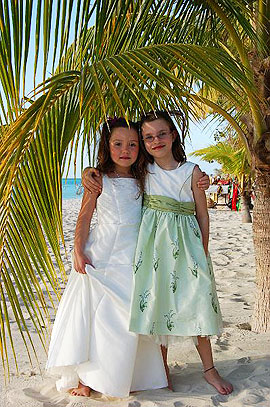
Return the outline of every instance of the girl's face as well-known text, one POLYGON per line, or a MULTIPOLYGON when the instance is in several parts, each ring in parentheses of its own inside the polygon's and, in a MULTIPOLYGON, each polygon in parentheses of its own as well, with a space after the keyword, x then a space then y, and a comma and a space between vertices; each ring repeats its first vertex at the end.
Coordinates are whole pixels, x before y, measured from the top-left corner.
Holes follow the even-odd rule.
POLYGON ((113 129, 111 135, 109 143, 110 152, 111 160, 115 163, 117 167, 122 167, 126 169, 130 168, 132 164, 134 164, 137 159, 139 151, 139 143, 138 134, 136 130, 131 128, 126 128, 122 127, 113 129))
POLYGON ((145 147, 147 152, 155 158, 164 158, 172 154, 172 145, 174 140, 176 136, 176 130, 171 131, 169 124, 166 120, 162 119, 157 119, 150 122, 144 122, 142 126, 142 135, 144 142, 145 147))

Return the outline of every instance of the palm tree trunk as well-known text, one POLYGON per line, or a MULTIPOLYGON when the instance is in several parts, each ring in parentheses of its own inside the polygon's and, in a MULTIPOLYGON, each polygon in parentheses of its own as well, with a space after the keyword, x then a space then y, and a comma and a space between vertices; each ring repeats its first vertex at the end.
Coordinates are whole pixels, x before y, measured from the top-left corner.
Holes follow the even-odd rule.
POLYGON ((250 212, 250 197, 248 191, 245 191, 245 189, 241 195, 241 207, 242 219, 242 223, 252 223, 252 220, 250 212))
POLYGON ((245 176, 245 174, 242 174, 241 179, 241 207, 242 219, 242 223, 252 223, 252 220, 250 212, 250 205, 251 201, 250 196, 250 178, 249 176, 245 176))
POLYGON ((256 169, 256 195, 253 214, 253 235, 255 252, 256 268, 256 280, 257 288, 254 313, 252 319, 252 330, 256 332, 265 332, 270 330, 270 166, 261 170, 256 169))

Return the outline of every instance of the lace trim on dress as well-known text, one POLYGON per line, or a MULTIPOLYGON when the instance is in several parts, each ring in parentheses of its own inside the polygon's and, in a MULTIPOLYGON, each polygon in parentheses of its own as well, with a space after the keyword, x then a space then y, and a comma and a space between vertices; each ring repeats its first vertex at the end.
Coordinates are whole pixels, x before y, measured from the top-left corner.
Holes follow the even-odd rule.
MULTIPOLYGON (((186 336, 166 335, 151 335, 151 336, 155 342, 156 343, 163 346, 167 348, 171 345, 179 343, 187 343, 189 342, 196 346, 198 345, 198 337, 196 336, 186 336)), ((221 331, 218 335, 201 335, 201 337, 206 338, 209 340, 212 338, 218 338, 222 335, 221 331)))

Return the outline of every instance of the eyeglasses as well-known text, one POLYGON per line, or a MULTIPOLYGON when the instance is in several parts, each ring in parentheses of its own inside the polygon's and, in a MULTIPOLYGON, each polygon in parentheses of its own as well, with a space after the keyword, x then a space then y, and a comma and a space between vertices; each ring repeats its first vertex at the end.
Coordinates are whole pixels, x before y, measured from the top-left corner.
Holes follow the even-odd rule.
POLYGON ((144 137, 143 138, 144 142, 148 144, 151 144, 155 139, 156 137, 159 140, 164 140, 170 136, 172 132, 162 132, 155 136, 149 135, 148 135, 144 137))

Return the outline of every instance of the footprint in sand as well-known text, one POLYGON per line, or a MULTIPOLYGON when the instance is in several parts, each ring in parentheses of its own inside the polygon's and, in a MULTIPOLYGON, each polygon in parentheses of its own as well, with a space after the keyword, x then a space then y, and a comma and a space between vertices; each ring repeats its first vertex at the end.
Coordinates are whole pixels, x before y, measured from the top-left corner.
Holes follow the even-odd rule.
POLYGON ((259 386, 263 387, 270 388, 270 382, 266 382, 265 380, 260 380, 258 383, 259 386))
POLYGON ((241 358, 237 360, 237 364, 246 364, 251 362, 251 358, 249 357, 245 357, 241 358))
POLYGON ((227 375, 227 379, 232 382, 238 380, 242 381, 245 379, 246 379, 251 376, 255 369, 252 365, 242 365, 242 366, 234 370, 230 373, 227 375))
POLYGON ((231 301, 238 302, 244 302, 244 300, 240 298, 232 298, 231 301))
POLYGON ((212 395, 211 399, 213 403, 214 406, 221 406, 220 402, 225 403, 228 401, 228 397, 227 395, 223 395, 217 394, 219 395, 213 396, 212 395))
POLYGON ((265 398, 259 395, 253 394, 249 394, 251 395, 248 395, 242 399, 242 402, 244 406, 253 406, 253 407, 259 403, 265 400, 265 398))

